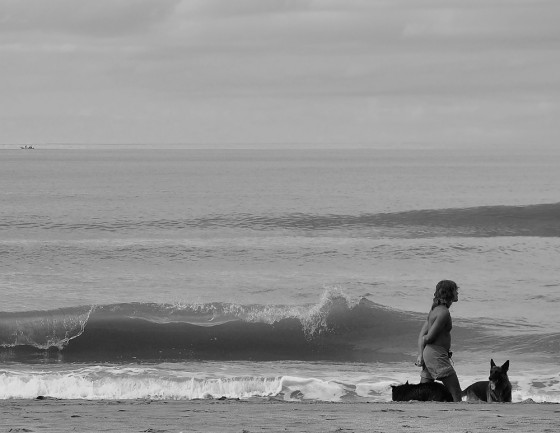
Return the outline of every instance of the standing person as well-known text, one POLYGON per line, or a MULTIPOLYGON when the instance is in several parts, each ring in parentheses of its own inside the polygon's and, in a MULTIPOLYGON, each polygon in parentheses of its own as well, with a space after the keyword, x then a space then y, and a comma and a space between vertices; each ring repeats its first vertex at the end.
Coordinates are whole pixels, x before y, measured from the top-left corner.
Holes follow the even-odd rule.
POLYGON ((418 357, 415 365, 422 367, 421 378, 421 383, 430 382, 438 380, 444 384, 453 396, 454 401, 461 401, 461 390, 458 378, 451 362, 451 336, 452 322, 449 309, 453 302, 458 302, 458 287, 456 283, 450 280, 442 280, 437 284, 431 310, 420 332, 418 342, 418 357))

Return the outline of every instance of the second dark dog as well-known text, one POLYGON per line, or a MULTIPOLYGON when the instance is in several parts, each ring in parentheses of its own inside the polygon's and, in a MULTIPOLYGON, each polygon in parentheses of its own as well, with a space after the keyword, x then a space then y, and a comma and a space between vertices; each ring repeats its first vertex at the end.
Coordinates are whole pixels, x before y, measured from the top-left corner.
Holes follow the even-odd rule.
POLYGON ((489 380, 485 381, 476 382, 468 387, 462 392, 462 396, 467 397, 467 401, 502 402, 512 402, 512 387, 507 374, 509 367, 509 360, 504 363, 501 367, 497 366, 491 358, 491 366, 489 380))
POLYGON ((406 384, 392 386, 392 401, 409 401, 411 400, 426 401, 453 402, 453 398, 451 394, 443 384, 434 382, 430 382, 415 384, 409 384, 407 380, 406 384))

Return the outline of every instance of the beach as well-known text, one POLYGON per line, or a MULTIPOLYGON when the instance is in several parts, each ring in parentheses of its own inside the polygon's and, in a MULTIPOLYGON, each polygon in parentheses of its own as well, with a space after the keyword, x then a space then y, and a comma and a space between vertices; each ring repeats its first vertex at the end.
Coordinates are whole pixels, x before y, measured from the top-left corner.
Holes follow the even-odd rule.
POLYGON ((498 404, 401 402, 377 403, 339 403, 220 400, 169 401, 133 400, 96 401, 44 399, 40 400, 5 400, 0 403, 0 431, 7 432, 143 432, 297 432, 391 432, 400 431, 429 433, 445 431, 454 432, 508 431, 517 432, 552 432, 560 430, 559 404, 531 403, 498 404))

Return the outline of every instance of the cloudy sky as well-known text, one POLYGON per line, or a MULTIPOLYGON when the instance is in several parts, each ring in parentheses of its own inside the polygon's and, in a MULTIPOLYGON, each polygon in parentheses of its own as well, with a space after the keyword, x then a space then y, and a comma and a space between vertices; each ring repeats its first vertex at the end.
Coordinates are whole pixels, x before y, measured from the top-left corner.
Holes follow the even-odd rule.
POLYGON ((560 135, 560 2, 556 0, 111 0, 0 0, 0 143, 156 143, 333 145, 452 146, 479 144, 555 145, 560 135))

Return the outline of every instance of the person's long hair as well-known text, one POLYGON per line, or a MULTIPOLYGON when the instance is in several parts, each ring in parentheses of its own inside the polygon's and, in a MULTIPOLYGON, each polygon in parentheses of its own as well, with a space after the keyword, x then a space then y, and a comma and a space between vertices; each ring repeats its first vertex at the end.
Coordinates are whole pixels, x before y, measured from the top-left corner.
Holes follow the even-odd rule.
POLYGON ((449 280, 441 280, 436 286, 436 288, 431 309, 433 310, 436 306, 441 305, 445 305, 448 309, 455 298, 455 292, 458 288, 457 284, 453 281, 449 280))

